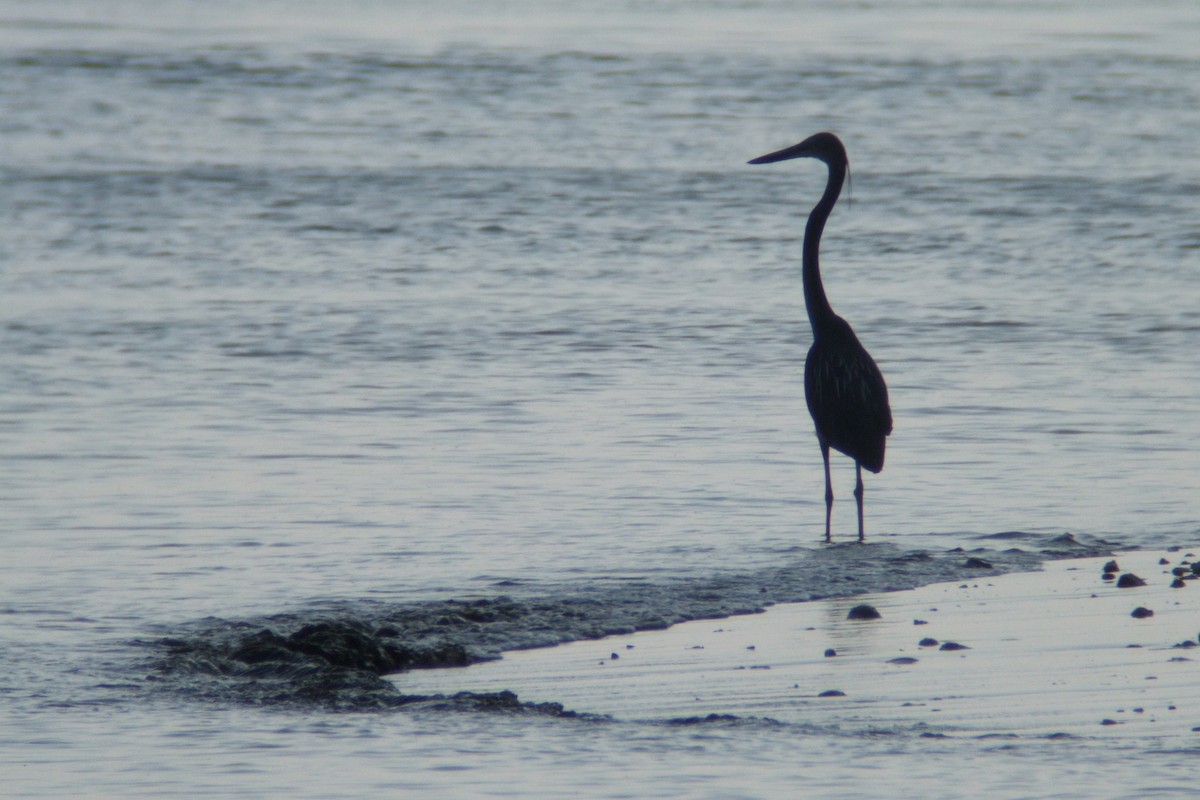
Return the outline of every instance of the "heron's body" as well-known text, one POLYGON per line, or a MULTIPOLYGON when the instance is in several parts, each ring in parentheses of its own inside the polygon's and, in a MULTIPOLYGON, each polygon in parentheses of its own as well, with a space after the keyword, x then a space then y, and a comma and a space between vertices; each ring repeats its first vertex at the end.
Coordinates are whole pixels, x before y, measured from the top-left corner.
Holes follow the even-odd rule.
POLYGON ((794 146, 753 160, 752 164, 769 163, 799 157, 817 158, 828 166, 829 174, 824 194, 809 215, 804 238, 802 275, 806 307, 813 333, 813 341, 805 364, 805 392, 824 462, 826 485, 826 541, 831 539, 832 482, 830 477, 829 448, 836 450, 856 461, 856 487, 859 539, 864 539, 862 467, 876 474, 883 469, 886 439, 893 427, 886 384, 877 365, 858 339, 850 325, 833 311, 826 297, 819 270, 819 246, 825 223, 840 193, 848 168, 848 160, 842 143, 832 133, 819 133, 794 146))

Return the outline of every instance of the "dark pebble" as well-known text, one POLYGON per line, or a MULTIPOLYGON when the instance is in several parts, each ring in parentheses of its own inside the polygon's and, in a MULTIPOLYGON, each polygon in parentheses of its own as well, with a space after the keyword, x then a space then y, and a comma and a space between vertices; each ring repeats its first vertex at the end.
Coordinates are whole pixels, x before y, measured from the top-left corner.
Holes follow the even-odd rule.
POLYGON ((851 608, 847 617, 848 620, 863 620, 880 619, 881 615, 877 609, 870 605, 862 604, 851 608))
POLYGON ((619 660, 620 657, 618 653, 614 652, 613 651, 610 655, 610 660, 619 660))
POLYGON ((1166 565, 1170 563, 1169 560, 1164 557, 1159 559, 1159 565, 1166 565))
POLYGON ((924 647, 931 647, 936 646, 939 644, 938 640, 930 637, 926 637, 919 642, 919 646, 924 647))
POLYGON ((818 697, 841 697, 846 696, 844 692, 840 690, 825 690, 818 695, 818 697))
POLYGON ((1125 573, 1118 579, 1117 586, 1119 588, 1131 588, 1145 586, 1146 584, 1145 580, 1144 580, 1132 573, 1125 573))
POLYGON ((928 624, 928 622, 924 620, 918 619, 914 619, 913 623, 915 626, 926 625, 928 624))
POLYGON ((1171 584, 1171 588, 1184 588, 1188 585, 1184 580, 1180 578, 1176 578, 1171 584))
POLYGON ((907 665, 917 663, 918 659, 911 657, 898 657, 889 660, 888 663, 900 665, 907 665))
POLYGON ((940 646, 939 650, 944 651, 951 651, 972 649, 967 646, 953 641, 949 641, 944 643, 940 646))
POLYGON ((833 648, 829 648, 824 651, 824 656, 827 658, 834 657, 838 654, 836 652, 833 648))
POLYGON ((1191 570, 1193 574, 1200 575, 1200 561, 1191 563, 1191 570))
POLYGON ((1107 572, 1102 575, 1102 580, 1107 581, 1111 581, 1116 578, 1116 574, 1107 572))
POLYGON ((1105 564, 1102 571, 1106 573, 1116 573, 1120 571, 1120 568, 1115 560, 1111 560, 1105 564))
POLYGON ((1138 619, 1148 618, 1154 616, 1154 612, 1148 608, 1142 607, 1136 607, 1131 613, 1131 617, 1138 619))
POLYGON ((989 562, 983 559, 975 557, 970 557, 965 562, 964 567, 970 569, 990 569, 994 566, 989 562))
POLYGON ((1108 726, 1120 724, 1116 721, 1111 719, 1106 718, 1101 721, 1100 725, 1108 726))
POLYGON ((1187 568, 1183 567, 1176 567, 1171 570, 1172 574, 1177 577, 1181 577, 1191 571, 1187 568))

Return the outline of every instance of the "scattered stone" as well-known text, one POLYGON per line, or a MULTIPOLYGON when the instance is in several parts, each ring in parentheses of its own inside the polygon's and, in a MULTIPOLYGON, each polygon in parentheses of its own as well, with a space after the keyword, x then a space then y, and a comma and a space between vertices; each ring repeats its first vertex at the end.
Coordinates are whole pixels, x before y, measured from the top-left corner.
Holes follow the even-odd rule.
POLYGON ((1106 726, 1118 725, 1120 723, 1112 719, 1106 718, 1100 722, 1101 725, 1106 726))
POLYGON ((992 563, 977 557, 970 557, 965 562, 964 567, 970 569, 989 569, 993 568, 992 563))
POLYGON ((926 637, 919 641, 919 647, 933 647, 939 644, 938 640, 930 637, 926 637))
POLYGON ((1114 573, 1106 572, 1102 574, 1102 580, 1107 581, 1112 581, 1116 579, 1116 574, 1114 573))
POLYGON ((832 689, 830 690, 826 690, 821 692, 817 697, 842 697, 846 694, 840 690, 832 689))
POLYGON ((1159 559, 1159 565, 1166 565, 1170 563, 1169 560, 1164 557, 1159 559))
POLYGON ((614 652, 613 651, 610 655, 610 660, 619 660, 620 657, 618 653, 614 652))
POLYGON ((1105 573, 1116 573, 1120 571, 1118 564, 1115 560, 1111 560, 1105 564, 1102 571, 1105 573))
POLYGON ((829 648, 824 651, 824 656, 827 658, 835 657, 837 655, 836 650, 832 648, 829 648))
POLYGON ((1187 639, 1172 646, 1175 649, 1184 649, 1193 648, 1199 646, 1196 641, 1188 640, 1187 639))
POLYGON ((953 641, 949 641, 944 643, 940 646, 939 650, 944 651, 954 651, 971 649, 970 647, 953 641))
POLYGON ((865 620, 880 619, 881 615, 879 611, 872 606, 865 604, 861 604, 850 609, 847 618, 849 620, 865 620))
POLYGON ((889 660, 887 663, 901 665, 910 665, 918 662, 918 659, 911 657, 898 657, 889 660))
POLYGON ((913 622, 914 626, 926 625, 929 623, 925 620, 919 619, 914 619, 913 622))
POLYGON ((1182 578, 1177 578, 1171 583, 1171 587, 1176 589, 1180 588, 1184 588, 1188 585, 1182 578))
POLYGON ((1171 570, 1171 574, 1177 577, 1181 577, 1191 571, 1187 568, 1183 567, 1176 567, 1171 570))
POLYGON ((1200 561, 1196 561, 1191 564, 1191 570, 1193 574, 1200 575, 1200 561))
POLYGON ((1154 612, 1147 608, 1139 606, 1130 613, 1133 618, 1140 619, 1148 618, 1154 616, 1154 612))
POLYGON ((1147 582, 1133 573, 1125 573, 1118 579, 1117 588, 1131 588, 1145 586, 1147 582))

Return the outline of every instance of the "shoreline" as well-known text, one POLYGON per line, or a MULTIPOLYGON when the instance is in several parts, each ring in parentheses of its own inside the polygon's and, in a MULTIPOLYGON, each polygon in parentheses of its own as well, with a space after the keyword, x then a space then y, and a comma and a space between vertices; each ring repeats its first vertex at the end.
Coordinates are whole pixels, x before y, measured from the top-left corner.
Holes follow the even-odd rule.
MULTIPOLYGON (((151 641, 151 683, 156 689, 202 700, 261 706, 295 706, 342 710, 381 710, 448 699, 441 695, 400 691, 389 676, 500 660, 504 654, 651 631, 663 631, 687 622, 755 615, 780 604, 891 593, 946 581, 985 579, 1008 573, 1040 569, 1048 560, 1109 553, 1113 543, 1078 540, 1069 534, 1053 537, 1011 532, 980 538, 980 542, 1032 545, 1038 549, 954 549, 940 553, 902 549, 892 544, 846 543, 803 551, 780 566, 754 571, 662 580, 620 579, 550 594, 499 594, 490 597, 410 603, 342 602, 310 606, 305 610, 243 620, 207 619, 190 624, 178 634, 151 641)), ((464 705, 523 707, 524 701, 505 697, 465 698, 464 705)))
POLYGON ((745 719, 865 732, 913 733, 925 736, 1113 737, 1144 737, 1195 744, 1200 736, 1200 577, 1191 571, 1200 547, 1175 551, 1125 551, 1114 556, 1048 561, 1043 570, 934 584, 900 592, 782 604, 758 615, 687 623, 665 630, 510 654, 501 660, 450 673, 408 673, 391 678, 403 692, 430 693, 512 691, 529 703, 555 702, 582 714, 639 722, 710 722, 745 719), (1116 558, 1123 570, 1145 579, 1145 585, 1123 588, 1102 577, 1102 565, 1116 558), (851 607, 866 602, 883 614, 878 620, 846 619, 851 607), (1177 589, 1170 570, 1179 567, 1191 576, 1177 589), (1136 608, 1150 608, 1154 615, 1133 615, 1136 608))

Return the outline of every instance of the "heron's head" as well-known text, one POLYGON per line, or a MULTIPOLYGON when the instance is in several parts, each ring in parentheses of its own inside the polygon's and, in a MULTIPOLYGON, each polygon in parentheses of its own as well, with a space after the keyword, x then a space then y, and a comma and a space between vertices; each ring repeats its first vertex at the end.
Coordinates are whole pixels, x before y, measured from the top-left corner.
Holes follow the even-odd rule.
POLYGON ((813 135, 793 146, 758 157, 748 162, 750 164, 764 164, 797 158, 809 157, 819 160, 829 166, 848 167, 848 159, 845 148, 837 136, 827 131, 813 135))

